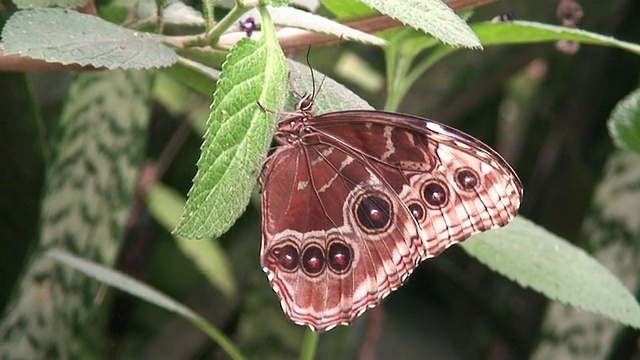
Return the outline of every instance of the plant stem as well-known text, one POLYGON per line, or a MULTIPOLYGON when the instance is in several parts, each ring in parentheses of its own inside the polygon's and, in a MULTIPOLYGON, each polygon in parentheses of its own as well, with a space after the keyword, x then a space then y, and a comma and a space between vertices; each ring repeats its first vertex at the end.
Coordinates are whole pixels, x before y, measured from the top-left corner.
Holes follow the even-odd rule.
POLYGON ((215 45, 218 41, 221 35, 230 27, 239 20, 242 15, 247 12, 250 8, 239 2, 236 2, 236 4, 232 10, 219 22, 207 33, 206 37, 208 45, 215 45))
POLYGON ((301 348, 300 359, 303 360, 313 360, 315 356, 317 345, 319 339, 319 335, 315 332, 307 329, 304 336, 303 343, 301 348))
POLYGON ((206 31, 210 31, 213 27, 214 21, 215 23, 214 16, 214 5, 216 1, 214 0, 204 0, 202 2, 206 24, 206 31))

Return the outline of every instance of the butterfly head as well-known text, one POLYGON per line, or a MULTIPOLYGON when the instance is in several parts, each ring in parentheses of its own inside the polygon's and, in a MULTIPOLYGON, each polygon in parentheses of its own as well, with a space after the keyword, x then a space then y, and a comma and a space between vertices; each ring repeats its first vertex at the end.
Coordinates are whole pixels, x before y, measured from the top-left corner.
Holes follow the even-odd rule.
POLYGON ((299 139, 306 130, 308 120, 313 117, 313 108, 314 104, 313 95, 305 93, 301 98, 296 107, 296 111, 288 114, 283 120, 278 123, 278 130, 275 136, 284 143, 293 143, 299 139))
POLYGON ((311 116, 313 112, 314 102, 313 94, 305 93, 301 98, 296 107, 296 113, 303 114, 307 114, 305 115, 311 116))

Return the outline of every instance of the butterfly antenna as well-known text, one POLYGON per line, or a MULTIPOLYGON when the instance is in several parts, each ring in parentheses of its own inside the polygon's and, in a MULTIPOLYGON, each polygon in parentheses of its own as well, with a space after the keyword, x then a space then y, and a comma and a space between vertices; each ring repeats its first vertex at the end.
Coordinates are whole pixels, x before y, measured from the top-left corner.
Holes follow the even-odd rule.
POLYGON ((325 75, 324 73, 321 81, 318 87, 318 93, 319 93, 327 77, 326 73, 325 75))
POLYGON ((308 66, 311 72, 312 88, 311 98, 314 99, 316 95, 315 82, 314 70, 313 69, 310 62, 310 56, 311 46, 308 46, 306 54, 305 59, 308 66))
MULTIPOLYGON (((337 60, 337 54, 334 52, 333 56, 331 56, 331 63, 329 68, 333 68, 337 60)), ((324 74, 323 73, 323 77, 318 87, 317 92, 319 93, 328 75, 324 74)), ((341 34, 338 41, 338 44, 341 43, 344 38, 345 37, 341 34)), ((334 50, 337 52, 338 51, 338 47, 334 50)), ((313 72, 312 70, 312 74, 313 76, 313 72)))
MULTIPOLYGON (((306 62, 309 67, 311 71, 312 87, 311 99, 315 99, 317 94, 319 93, 327 77, 324 73, 321 82, 316 90, 315 83, 315 77, 314 70, 311 65, 310 56, 311 46, 307 47, 306 57, 305 55, 306 62)), ((333 60, 331 66, 335 65, 336 56, 332 56, 333 60)), ((340 35, 339 39, 339 43, 343 41, 344 36, 340 35)))

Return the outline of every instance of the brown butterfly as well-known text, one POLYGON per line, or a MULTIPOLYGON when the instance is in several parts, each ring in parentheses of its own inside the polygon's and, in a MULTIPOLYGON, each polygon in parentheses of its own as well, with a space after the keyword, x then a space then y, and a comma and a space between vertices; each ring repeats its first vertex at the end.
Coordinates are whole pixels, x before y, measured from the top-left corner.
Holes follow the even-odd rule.
POLYGON ((283 144, 267 160, 260 180, 262 187, 263 236, 260 262, 286 314, 295 323, 308 326, 315 331, 327 331, 340 324, 346 325, 401 286, 421 261, 436 256, 453 244, 460 242, 477 233, 505 225, 513 219, 519 208, 523 193, 522 184, 513 170, 499 154, 475 138, 440 123, 415 116, 379 111, 357 110, 335 112, 313 116, 313 96, 305 94, 295 110, 279 123, 276 136, 283 144))

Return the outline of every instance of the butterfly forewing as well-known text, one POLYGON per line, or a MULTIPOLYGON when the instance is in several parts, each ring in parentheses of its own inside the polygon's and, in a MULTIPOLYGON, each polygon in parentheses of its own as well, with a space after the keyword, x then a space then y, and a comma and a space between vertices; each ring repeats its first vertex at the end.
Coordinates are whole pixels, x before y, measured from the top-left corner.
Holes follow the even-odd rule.
POLYGON ((414 218, 419 222, 423 240, 429 252, 424 258, 437 255, 448 246, 461 241, 476 233, 507 224, 516 214, 521 202, 522 186, 517 176, 508 164, 498 153, 475 138, 442 124, 413 116, 377 111, 350 111, 326 114, 316 117, 308 125, 339 142, 373 160, 368 163, 374 170, 397 169, 404 179, 393 179, 395 171, 385 173, 382 177, 399 196, 402 203, 415 212, 414 218))
POLYGON ((287 124, 287 129, 297 129, 282 136, 289 142, 281 147, 270 157, 262 174, 263 239, 261 255, 262 265, 280 299, 285 313, 295 322, 319 331, 327 330, 338 324, 347 324, 400 286, 421 260, 437 255, 451 245, 464 240, 473 234, 506 224, 515 216, 521 201, 522 187, 515 173, 497 153, 474 138, 438 123, 407 115, 374 111, 349 111, 326 114, 316 117, 296 115, 296 124, 287 124))

